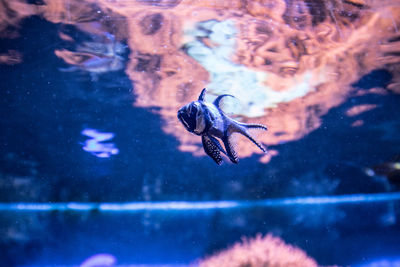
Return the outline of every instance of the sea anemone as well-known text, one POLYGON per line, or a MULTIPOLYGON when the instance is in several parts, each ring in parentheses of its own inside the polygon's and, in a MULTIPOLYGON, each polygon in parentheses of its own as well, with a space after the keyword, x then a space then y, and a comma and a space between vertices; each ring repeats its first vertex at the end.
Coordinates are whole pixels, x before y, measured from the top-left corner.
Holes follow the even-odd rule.
POLYGON ((242 242, 237 242, 231 247, 199 261, 199 267, 263 267, 272 266, 277 267, 281 266, 302 267, 307 267, 318 266, 317 262, 306 254, 304 251, 297 247, 287 244, 280 238, 270 234, 263 236, 259 234, 254 238, 242 238, 242 242))

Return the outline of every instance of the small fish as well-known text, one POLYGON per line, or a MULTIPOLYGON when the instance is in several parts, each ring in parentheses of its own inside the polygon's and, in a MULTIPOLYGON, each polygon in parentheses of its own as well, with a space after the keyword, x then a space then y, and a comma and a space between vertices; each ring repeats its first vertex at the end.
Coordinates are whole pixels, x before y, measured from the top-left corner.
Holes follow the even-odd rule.
POLYGON ((400 154, 394 156, 391 160, 369 168, 365 168, 364 170, 367 175, 372 177, 373 176, 379 176, 386 177, 390 184, 400 187, 400 154))
POLYGON ((198 101, 194 101, 182 107, 178 112, 177 116, 180 121, 188 131, 202 137, 202 141, 205 152, 220 166, 222 162, 222 158, 220 152, 224 153, 233 163, 238 164, 238 158, 231 139, 232 134, 236 132, 245 136, 250 140, 265 153, 267 152, 263 145, 254 139, 250 134, 248 130, 251 129, 258 129, 267 130, 266 126, 259 124, 249 124, 241 123, 233 119, 226 116, 219 106, 221 99, 228 96, 233 97, 232 95, 226 94, 221 95, 216 98, 213 103, 208 103, 203 100, 206 92, 206 88, 204 88, 199 96, 198 101), (226 151, 223 149, 217 138, 221 139, 225 147, 226 151))

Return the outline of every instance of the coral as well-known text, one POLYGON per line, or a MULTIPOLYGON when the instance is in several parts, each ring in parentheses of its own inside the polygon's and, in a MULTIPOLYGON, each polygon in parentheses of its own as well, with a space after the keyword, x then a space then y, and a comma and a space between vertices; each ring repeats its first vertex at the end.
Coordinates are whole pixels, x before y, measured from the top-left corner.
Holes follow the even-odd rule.
POLYGON ((281 266, 302 267, 307 267, 318 266, 317 262, 311 258, 301 249, 285 243, 282 239, 275 237, 270 234, 263 236, 260 234, 253 238, 243 238, 242 241, 235 244, 230 248, 204 259, 199 262, 199 267, 265 267, 269 266, 277 267, 281 266))

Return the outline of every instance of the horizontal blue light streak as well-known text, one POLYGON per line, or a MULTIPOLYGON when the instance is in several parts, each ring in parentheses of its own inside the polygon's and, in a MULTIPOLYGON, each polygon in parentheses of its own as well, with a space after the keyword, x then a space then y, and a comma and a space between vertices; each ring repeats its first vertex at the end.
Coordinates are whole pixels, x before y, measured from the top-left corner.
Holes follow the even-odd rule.
POLYGON ((5 211, 90 211, 94 210, 111 212, 116 211, 166 211, 197 210, 208 210, 231 209, 262 207, 276 207, 285 206, 308 205, 315 205, 336 204, 351 203, 380 202, 400 200, 400 192, 394 192, 390 193, 359 194, 328 196, 298 197, 260 200, 242 200, 236 201, 232 200, 222 201, 171 201, 149 202, 110 203, 82 203, 77 202, 63 203, 0 203, 0 210, 5 211))

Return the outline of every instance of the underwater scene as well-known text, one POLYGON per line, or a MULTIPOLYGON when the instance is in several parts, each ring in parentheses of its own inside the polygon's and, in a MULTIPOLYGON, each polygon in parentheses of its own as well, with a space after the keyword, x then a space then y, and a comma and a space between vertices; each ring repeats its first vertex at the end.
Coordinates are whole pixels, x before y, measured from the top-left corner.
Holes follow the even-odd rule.
POLYGON ((400 266, 400 0, 50 0, 0 0, 0 267, 67 266, 97 267, 114 266, 168 267, 189 266, 215 267, 318 266, 400 266))

